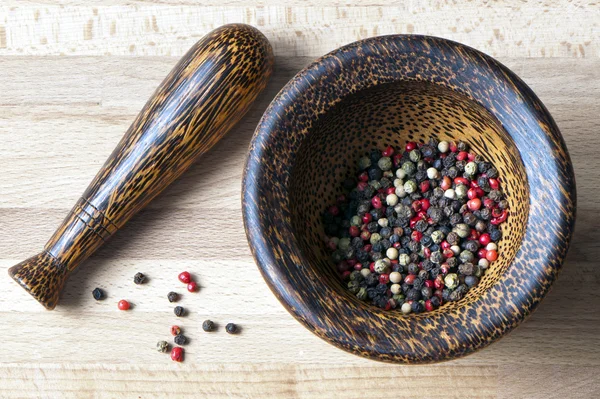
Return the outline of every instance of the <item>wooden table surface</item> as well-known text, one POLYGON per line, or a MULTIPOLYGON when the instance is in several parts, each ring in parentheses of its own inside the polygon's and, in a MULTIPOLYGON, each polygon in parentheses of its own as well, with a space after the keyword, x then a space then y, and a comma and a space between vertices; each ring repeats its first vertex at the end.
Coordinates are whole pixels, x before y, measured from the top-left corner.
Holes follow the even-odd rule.
POLYGON ((391 7, 381 0, 285 2, 273 0, 208 0, 199 5, 194 0, 58 0, 3 0, 0 6, 0 318, 0 335, 4 349, 0 359, 0 398, 9 397, 244 397, 445 398, 516 397, 539 398, 598 397, 600 356, 600 176, 600 4, 574 1, 492 2, 430 0, 391 7), (437 365, 421 366, 389 365, 359 358, 328 345, 297 323, 274 298, 253 263, 243 230, 240 202, 241 169, 253 130, 271 98, 295 73, 313 59, 344 44, 370 36, 392 33, 415 33, 435 35, 463 42, 496 57, 520 75, 536 92, 553 115, 566 140, 576 171, 579 201, 577 226, 567 261, 558 282, 534 315, 506 338, 466 358, 437 365), (88 184, 157 85, 189 47, 211 29, 228 22, 245 22, 259 27, 271 41, 276 54, 276 72, 268 88, 242 122, 228 136, 96 254, 68 282, 57 310, 47 312, 7 276, 6 268, 38 252, 88 184), (169 339, 169 326, 179 322, 191 339, 184 364, 177 364, 153 349, 158 340, 169 339), (184 291, 176 276, 182 269, 195 273, 202 287, 200 293, 183 295, 182 304, 191 311, 188 318, 176 320, 165 294, 172 290, 184 291), (201 322, 209 317, 222 327, 212 335, 201 331, 201 322), (244 327, 239 336, 226 335, 223 325, 231 320, 244 327), (94 302, 90 291, 97 286, 106 289, 108 300, 94 302), (135 286, 131 278, 139 270, 151 278, 147 285, 135 286), (135 305, 130 312, 118 312, 116 302, 125 297, 135 305))

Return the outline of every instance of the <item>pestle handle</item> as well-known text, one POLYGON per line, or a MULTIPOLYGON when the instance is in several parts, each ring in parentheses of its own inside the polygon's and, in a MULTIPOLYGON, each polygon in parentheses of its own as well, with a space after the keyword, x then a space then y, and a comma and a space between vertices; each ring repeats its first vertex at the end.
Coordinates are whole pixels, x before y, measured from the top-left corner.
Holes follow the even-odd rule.
POLYGON ((100 247, 133 216, 187 169, 200 156, 206 152, 226 134, 241 118, 266 85, 272 71, 273 61, 272 49, 266 38, 255 28, 241 24, 224 25, 209 33, 193 46, 164 80, 143 108, 94 179, 40 254, 30 258, 9 269, 9 274, 36 299, 49 310, 55 307, 61 290, 69 274, 100 247))

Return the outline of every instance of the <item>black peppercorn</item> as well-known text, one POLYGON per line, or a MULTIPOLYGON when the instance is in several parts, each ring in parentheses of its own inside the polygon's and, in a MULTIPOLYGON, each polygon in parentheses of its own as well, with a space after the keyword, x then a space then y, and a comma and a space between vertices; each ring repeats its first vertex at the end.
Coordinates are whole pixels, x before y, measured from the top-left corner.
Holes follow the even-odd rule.
POLYGON ((420 313, 424 311, 425 309, 423 304, 417 301, 415 301, 411 304, 411 308, 412 312, 416 313, 420 313))
POLYGON ((465 279, 465 283, 468 287, 472 287, 477 285, 479 281, 477 277, 470 275, 472 276, 466 276, 465 279))
POLYGON ((379 180, 381 179, 383 175, 383 171, 378 167, 377 166, 373 166, 368 169, 368 175, 370 180, 379 180))
POLYGON ((386 284, 381 284, 380 282, 375 288, 376 292, 379 294, 385 294, 388 288, 386 284))
POLYGON ((206 332, 210 332, 214 331, 216 327, 213 321, 209 320, 205 320, 202 325, 203 330, 206 332))
POLYGON ((446 262, 450 268, 456 267, 458 263, 458 258, 454 257, 453 257, 446 259, 446 262))
POLYGON ((95 300, 100 301, 98 300, 102 300, 105 298, 105 294, 103 290, 99 288, 95 288, 92 293, 95 300))
POLYGON ((498 202, 498 206, 499 208, 505 210, 503 209, 508 209, 508 201, 506 200, 502 200, 498 202))
POLYGON ((418 274, 418 278, 422 281, 425 281, 429 279, 429 272, 425 270, 420 270, 418 274))
POLYGON ((185 314, 185 310, 184 308, 180 306, 176 306, 174 309, 174 312, 177 317, 181 317, 185 314))
POLYGON ((377 275, 374 273, 370 273, 372 274, 367 275, 365 279, 366 282, 368 287, 375 287, 379 282, 377 275))
POLYGON ((459 273, 465 275, 465 276, 469 276, 473 274, 474 270, 474 266, 472 263, 468 262, 460 265, 459 264, 458 271, 459 273))
POLYGON ((179 299, 179 295, 175 292, 169 292, 167 296, 167 297, 170 303, 175 302, 179 299))
POLYGON ((406 295, 406 300, 419 301, 417 300, 421 299, 421 293, 419 289, 416 289, 413 288, 409 289, 406 295))
POLYGON ((474 253, 479 249, 479 245, 480 246, 478 242, 473 240, 469 240, 471 241, 467 241, 464 245, 464 249, 465 249, 474 253))
POLYGON ((427 229, 428 225, 426 221, 424 220, 418 220, 415 224, 415 230, 420 231, 418 232, 423 232, 427 229))
POLYGON ((498 172, 496 168, 492 167, 490 167, 486 172, 488 178, 497 178, 498 176, 498 172))
POLYGON ((410 241, 408 245, 408 249, 413 252, 417 252, 421 249, 421 245, 419 242, 415 241, 410 241))
POLYGON ((236 324, 232 323, 228 323, 226 326, 226 332, 230 334, 236 334, 238 330, 238 328, 236 324))
POLYGON ((501 231, 498 229, 494 230, 493 230, 489 233, 490 235, 490 239, 495 242, 499 241, 501 239, 502 235, 501 231))
POLYGON ((181 346, 186 344, 187 342, 187 338, 182 334, 178 334, 180 335, 175 336, 174 340, 175 344, 179 345, 181 346))
POLYGON ((486 208, 484 208, 480 210, 480 218, 487 221, 491 219, 491 213, 490 209, 486 208))
POLYGON ((415 275, 418 273, 419 269, 417 265, 418 264, 412 263, 411 262, 408 266, 408 273, 414 275, 415 275))
POLYGON ((139 285, 145 283, 146 279, 146 277, 143 273, 139 272, 135 274, 134 279, 134 283, 139 285))
POLYGON ((438 297, 434 296, 432 297, 431 297, 430 301, 433 307, 436 308, 440 306, 440 301, 438 297))
POLYGON ((472 227, 476 224, 478 219, 477 218, 473 213, 467 212, 463 214, 463 222, 472 227))
POLYGON ((456 226, 458 224, 462 223, 462 217, 459 213, 455 213, 450 216, 450 223, 452 226, 456 226))
POLYGON ((422 287, 421 290, 421 294, 424 299, 429 299, 432 295, 432 288, 428 287, 422 287))

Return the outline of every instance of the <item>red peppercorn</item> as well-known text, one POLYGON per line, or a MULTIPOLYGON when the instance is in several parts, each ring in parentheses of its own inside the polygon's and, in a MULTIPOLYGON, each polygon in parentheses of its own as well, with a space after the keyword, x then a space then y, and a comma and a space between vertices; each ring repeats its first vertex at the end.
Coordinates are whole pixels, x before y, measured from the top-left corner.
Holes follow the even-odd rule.
POLYGON ((452 187, 452 183, 451 179, 447 176, 444 176, 441 183, 440 182, 440 186, 443 190, 447 190, 451 188, 452 187))
POLYGON ((477 255, 480 258, 486 258, 487 252, 488 251, 484 248, 482 248, 478 250, 477 255))
POLYGON ((440 302, 440 306, 442 304, 443 294, 443 293, 442 289, 437 289, 434 293, 435 296, 439 298, 440 302))
POLYGON ((471 188, 479 188, 479 186, 476 181, 477 180, 472 180, 470 184, 471 188))
POLYGON ((393 155, 393 162, 394 166, 398 166, 402 158, 402 154, 400 153, 393 155))
POLYGON ((184 353, 183 348, 179 347, 174 347, 171 352, 171 359, 174 361, 178 362, 182 362, 183 360, 184 353))
POLYGON ((430 207, 430 200, 426 198, 420 200, 422 210, 427 211, 430 207))
POLYGON ((498 190, 499 186, 499 182, 498 180, 494 178, 491 178, 487 181, 489 181, 490 188, 493 190, 498 190))
POLYGON ((435 223, 432 218, 428 217, 430 218, 427 218, 427 222, 429 225, 433 225, 435 223))
POLYGON ((445 263, 441 265, 440 270, 443 275, 449 274, 448 273, 450 269, 449 265, 446 263, 445 263))
POLYGON ((443 277, 440 275, 438 275, 435 280, 434 283, 434 288, 435 286, 436 290, 440 290, 444 288, 444 286, 445 286, 443 277))
POLYGON ((393 264, 397 264, 400 262, 396 259, 394 259, 389 261, 391 262, 389 263, 393 264))
POLYGON ((407 142, 406 147, 405 145, 405 150, 410 152, 411 151, 417 148, 417 144, 414 142, 407 142))
POLYGON ((181 272, 178 277, 181 282, 186 284, 190 282, 191 280, 191 276, 189 272, 185 271, 183 272, 181 272))
POLYGON ((478 191, 474 188, 470 188, 467 192, 467 196, 469 199, 470 200, 474 199, 478 197, 477 192, 478 191))
POLYGON ((479 243, 484 246, 490 243, 491 241, 490 235, 487 233, 483 233, 485 234, 481 234, 479 238, 479 243))
POLYGON ((372 261, 369 266, 371 272, 374 273, 375 271, 374 267, 375 265, 374 261, 373 263, 372 261))
POLYGON ((454 183, 455 185, 462 184, 468 187, 470 184, 469 180, 463 177, 457 177, 454 179, 454 183))
POLYGON ((468 158, 468 153, 465 151, 459 151, 456 157, 457 162, 458 161, 463 161, 468 158))
POLYGON ((350 226, 349 231, 350 236, 353 237, 358 237, 361 233, 359 228, 360 227, 352 225, 354 226, 350 226))
MULTIPOLYGON (((468 201, 467 204, 468 209, 472 211, 479 210, 481 207, 482 203, 480 199, 479 198, 475 198, 468 201)), ((474 189, 470 189, 469 191, 473 190, 474 189)))
POLYGON ((445 240, 441 242, 440 246, 442 250, 448 249, 452 246, 445 240))
POLYGON ((417 213, 417 217, 420 219, 425 219, 427 217, 427 213, 423 210, 422 210, 417 213))
POLYGON ((348 280, 351 274, 351 272, 350 271, 346 271, 342 273, 341 276, 343 280, 348 280))
POLYGON ((426 280, 424 283, 425 286, 429 288, 433 288, 434 286, 435 285, 433 280, 426 280))
POLYGON ((420 220, 422 219, 418 217, 418 216, 413 218, 410 221, 409 225, 411 229, 414 229, 416 223, 420 220))
POLYGON ((372 206, 377 209, 381 208, 382 207, 382 203, 381 199, 377 196, 374 196, 371 200, 372 206))
POLYGON ((130 308, 130 304, 128 301, 124 300, 120 300, 118 303, 118 308, 125 311, 129 309, 130 308))
POLYGON ((472 228, 470 231, 469 239, 472 240, 478 240, 480 233, 476 230, 472 228))
POLYGON ((329 241, 327 244, 328 248, 333 251, 335 251, 337 248, 337 244, 333 241, 329 241))
POLYGON ((399 249, 401 246, 402 245, 398 242, 397 242, 393 244, 393 247, 397 249, 399 249))
POLYGON ((172 335, 175 336, 181 334, 181 328, 179 326, 173 325, 170 330, 172 335))
POLYGON ((190 292, 195 292, 197 289, 197 283, 194 281, 190 281, 187 285, 187 290, 190 292))
POLYGON ((421 211, 422 207, 422 204, 420 200, 416 200, 412 202, 411 206, 414 211, 417 212, 421 211))
POLYGON ((346 261, 342 261, 338 263, 337 268, 338 272, 342 273, 343 272, 349 269, 349 266, 347 262, 346 261))
POLYGON ((395 187, 390 187, 385 191, 386 195, 396 194, 395 193, 395 187))
POLYGON ((372 250, 372 245, 370 244, 368 244, 364 246, 363 249, 366 252, 371 252, 372 250))
POLYGON ((392 305, 390 301, 388 299, 388 301, 385 306, 384 309, 385 311, 389 311, 392 307, 392 305))
POLYGON ((411 234, 411 239, 417 242, 420 242, 423 237, 423 234, 420 232, 416 230, 414 230, 411 234))
POLYGON ((416 275, 410 274, 409 274, 405 277, 404 282, 407 284, 411 285, 413 284, 416 277, 416 275))
POLYGON ((363 241, 368 241, 370 239, 371 235, 372 234, 368 231, 362 231, 362 234, 361 232, 360 236, 363 241))
POLYGON ((356 263, 353 267, 354 269, 358 271, 362 270, 363 266, 361 263, 356 263))
POLYGON ((423 249, 423 253, 425 258, 429 258, 431 256, 431 252, 430 248, 426 247, 423 249))
POLYGON ((383 194, 387 191, 383 188, 381 188, 377 190, 377 193, 379 194, 383 194))
POLYGON ((368 212, 364 214, 362 218, 362 222, 366 224, 370 223, 372 220, 372 215, 368 212))
POLYGON ((491 262, 492 262, 498 259, 498 254, 496 250, 489 250, 488 252, 487 250, 486 259, 491 262))
POLYGON ((469 154, 468 152, 467 158, 469 162, 471 162, 475 161, 476 156, 477 155, 471 152, 469 154))
POLYGON ((337 202, 340 203, 344 203, 346 200, 346 196, 343 194, 342 194, 337 197, 337 202))
POLYGON ((426 311, 430 311, 434 310, 434 309, 433 305, 429 299, 425 301, 425 307, 426 311))
POLYGON ((369 183, 365 182, 362 181, 357 184, 357 189, 360 191, 364 191, 368 185, 368 184, 369 183))
POLYGON ((394 153, 394 148, 390 146, 389 146, 382 152, 382 156, 385 157, 391 157, 394 153))
POLYGON ((390 280, 389 279, 389 274, 384 273, 379 276, 379 280, 380 284, 388 284, 390 280))
POLYGON ((454 252, 449 248, 444 250, 443 251, 442 253, 445 258, 450 258, 454 257, 454 252))
POLYGON ((369 179, 368 174, 367 172, 362 172, 364 173, 359 174, 358 179, 362 182, 368 182, 369 179))
POLYGON ((484 207, 490 209, 494 208, 495 207, 495 203, 492 199, 488 198, 484 198, 483 203, 484 207))
POLYGON ((452 142, 450 142, 449 147, 450 151, 453 152, 457 152, 458 150, 456 143, 452 142))
POLYGON ((420 189, 421 193, 423 193, 427 192, 430 188, 430 184, 429 180, 425 180, 420 183, 420 189))
POLYGON ((507 209, 503 210, 500 216, 495 218, 492 218, 490 222, 494 225, 497 225, 502 223, 507 220, 508 214, 507 209))
POLYGON ((335 216, 339 215, 339 208, 335 205, 328 208, 328 212, 332 215, 335 216))

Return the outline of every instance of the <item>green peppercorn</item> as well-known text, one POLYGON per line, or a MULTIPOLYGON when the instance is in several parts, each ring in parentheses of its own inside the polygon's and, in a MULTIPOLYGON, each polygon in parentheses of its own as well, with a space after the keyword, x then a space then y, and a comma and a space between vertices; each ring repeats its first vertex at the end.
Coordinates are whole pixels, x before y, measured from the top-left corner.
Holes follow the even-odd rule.
POLYGON ((438 229, 431 234, 431 238, 434 244, 440 244, 444 239, 444 233, 438 229))
POLYGON ((413 176, 416 172, 416 168, 415 164, 409 161, 406 161, 402 166, 402 170, 404 171, 406 176, 413 176))
POLYGON ((461 224, 457 224, 454 228, 453 231, 457 233, 460 238, 464 238, 468 237, 470 233, 470 229, 468 225, 463 223, 459 223, 461 224))
POLYGON ((457 287, 459 283, 459 279, 457 274, 453 273, 448 273, 444 278, 444 282, 445 286, 449 289, 453 289, 457 287))
MULTIPOLYGON (((366 300, 368 297, 367 289, 365 287, 361 287, 357 293, 356 292, 356 297, 360 300, 366 300)), ((362 269, 365 270, 369 270, 367 269, 362 269)))
POLYGON ((406 254, 400 254, 398 258, 398 261, 400 265, 405 266, 409 264, 410 262, 410 256, 406 254))
POLYGON ((391 158, 387 157, 381 157, 378 162, 378 166, 381 170, 386 171, 391 170, 393 165, 392 166, 392 162, 391 158))
POLYGON ((338 243, 338 249, 342 251, 346 251, 349 247, 351 242, 350 239, 351 238, 341 238, 338 243))
POLYGON ((365 156, 365 157, 360 158, 359 161, 358 165, 360 170, 364 170, 369 168, 371 166, 371 162, 370 158, 365 156))
POLYGON ((356 281, 350 280, 347 285, 348 289, 351 293, 356 294, 360 289, 360 285, 358 281, 356 281))
POLYGON ((163 353, 167 352, 169 348, 169 346, 168 342, 164 341, 158 341, 157 346, 157 351, 163 353))
POLYGON ((412 162, 417 163, 421 158, 421 152, 417 149, 415 149, 409 152, 409 158, 412 162))
POLYGON ((369 180, 369 184, 373 189, 378 190, 382 188, 381 183, 377 180, 371 180, 370 182, 369 180))
POLYGON ((461 184, 459 184, 455 187, 454 191, 455 191, 456 198, 461 199, 465 198, 467 195, 468 189, 465 185, 461 184))
POLYGON ((415 181, 413 180, 408 180, 403 186, 405 193, 411 194, 417 191, 417 185, 415 181))
POLYGON ((382 238, 379 233, 372 233, 370 238, 370 242, 371 244, 375 244, 379 242, 382 238))
POLYGON ((443 254, 439 251, 436 251, 431 253, 430 258, 431 262, 437 263, 438 264, 442 262, 443 262, 444 258, 443 254))
POLYGON ((350 280, 353 281, 362 282, 360 281, 364 280, 364 277, 359 270, 354 270, 350 275, 350 280))

